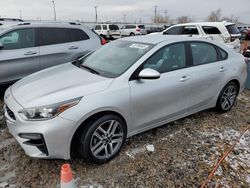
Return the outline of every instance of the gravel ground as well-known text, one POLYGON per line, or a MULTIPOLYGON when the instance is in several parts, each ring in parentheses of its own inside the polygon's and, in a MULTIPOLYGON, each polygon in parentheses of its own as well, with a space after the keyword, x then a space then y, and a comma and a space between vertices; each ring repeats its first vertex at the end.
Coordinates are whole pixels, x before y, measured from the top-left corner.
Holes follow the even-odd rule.
MULTIPOLYGON (((238 98, 238 104, 229 112, 224 114, 220 114, 210 110, 199 113, 138 135, 128 139, 126 144, 120 155, 110 162, 103 165, 98 165, 86 164, 83 160, 77 159, 68 161, 72 166, 74 173, 74 177, 79 187, 179 187, 197 187, 201 185, 223 153, 229 148, 243 129, 247 126, 246 122, 250 119, 250 91, 245 90, 238 98)), ((25 155, 23 151, 8 132, 7 128, 0 124, 0 187, 35 187, 33 188, 46 187, 52 188, 59 187, 60 166, 66 161, 60 160, 38 160, 30 158, 25 155)), ((208 183, 208 187, 250 187, 250 130, 248 130, 237 145, 235 149, 222 163, 212 180, 208 183)), ((0 99, 0 106, 2 102, 0 99)))

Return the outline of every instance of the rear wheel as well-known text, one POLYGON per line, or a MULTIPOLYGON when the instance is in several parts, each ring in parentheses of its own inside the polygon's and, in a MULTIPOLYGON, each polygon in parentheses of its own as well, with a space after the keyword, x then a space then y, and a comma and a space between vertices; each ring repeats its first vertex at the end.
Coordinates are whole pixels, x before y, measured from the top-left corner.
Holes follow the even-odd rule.
POLYGON ((135 34, 134 33, 130 33, 130 36, 135 36, 135 34))
POLYGON ((113 115, 105 115, 96 120, 89 123, 83 132, 80 137, 80 147, 79 151, 81 156, 90 162, 98 163, 99 164, 107 162, 113 159, 120 151, 125 141, 126 137, 126 128, 125 124, 122 119, 117 116, 113 115))
POLYGON ((226 112, 230 110, 234 105, 236 101, 236 97, 237 99, 239 89, 236 83, 235 82, 231 82, 227 84, 222 90, 217 101, 216 109, 220 112, 226 112))

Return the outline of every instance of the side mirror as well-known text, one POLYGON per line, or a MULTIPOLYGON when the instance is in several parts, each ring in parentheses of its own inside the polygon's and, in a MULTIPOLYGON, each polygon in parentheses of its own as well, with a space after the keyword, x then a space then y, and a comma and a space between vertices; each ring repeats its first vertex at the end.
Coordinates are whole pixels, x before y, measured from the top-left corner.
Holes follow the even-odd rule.
POLYGON ((0 41, 0 50, 4 48, 2 47, 4 47, 2 43, 0 41))
POLYGON ((149 68, 145 68, 147 69, 143 69, 139 74, 138 77, 141 79, 156 79, 160 78, 160 73, 157 71, 149 68))

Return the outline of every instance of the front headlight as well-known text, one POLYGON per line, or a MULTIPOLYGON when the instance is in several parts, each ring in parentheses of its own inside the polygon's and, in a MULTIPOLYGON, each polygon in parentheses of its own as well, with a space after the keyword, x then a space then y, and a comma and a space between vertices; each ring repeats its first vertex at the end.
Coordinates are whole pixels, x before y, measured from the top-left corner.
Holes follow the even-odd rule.
POLYGON ((59 103, 51 105, 38 107, 24 109, 19 111, 19 113, 23 119, 32 121, 41 120, 46 120, 51 119, 55 117, 66 110, 78 104, 80 101, 82 97, 78 97, 80 98, 77 98, 59 103))

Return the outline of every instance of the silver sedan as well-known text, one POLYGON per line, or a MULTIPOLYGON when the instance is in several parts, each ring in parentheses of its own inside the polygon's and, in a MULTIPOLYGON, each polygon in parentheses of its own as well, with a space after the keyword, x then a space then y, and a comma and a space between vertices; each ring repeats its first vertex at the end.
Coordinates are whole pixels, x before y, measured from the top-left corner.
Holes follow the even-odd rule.
POLYGON ((80 156, 93 163, 104 163, 114 158, 120 151, 127 137, 131 136, 206 109, 215 108, 222 113, 231 109, 235 103, 238 93, 243 90, 247 75, 247 65, 244 60, 243 56, 220 44, 209 40, 197 39, 191 37, 151 35, 126 38, 117 40, 106 45, 94 52, 90 53, 76 61, 47 69, 24 78, 6 90, 4 101, 4 113, 9 130, 29 156, 37 158, 56 158, 69 159, 74 156, 80 156))

